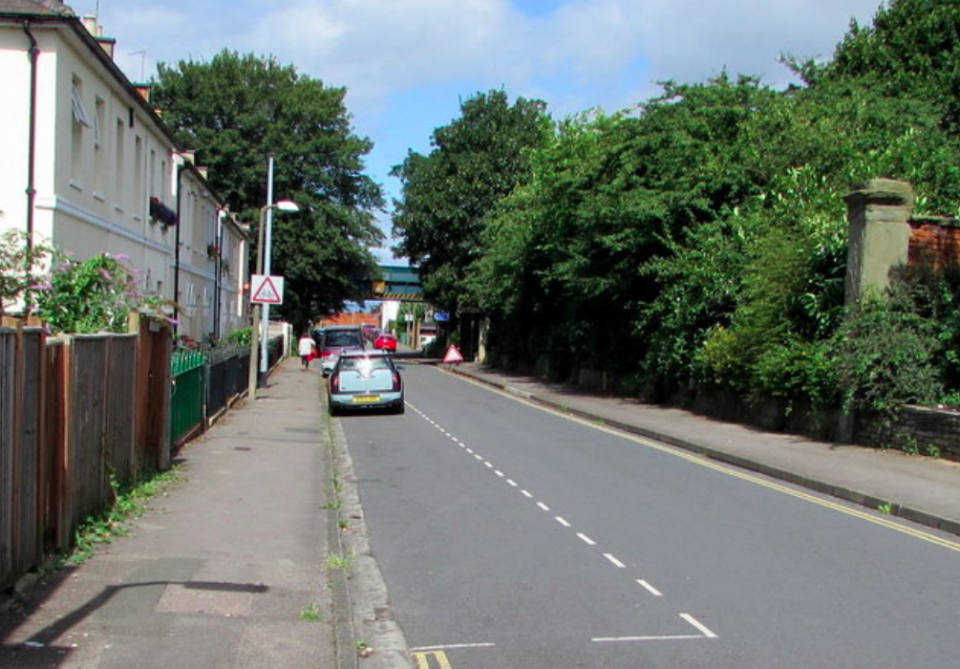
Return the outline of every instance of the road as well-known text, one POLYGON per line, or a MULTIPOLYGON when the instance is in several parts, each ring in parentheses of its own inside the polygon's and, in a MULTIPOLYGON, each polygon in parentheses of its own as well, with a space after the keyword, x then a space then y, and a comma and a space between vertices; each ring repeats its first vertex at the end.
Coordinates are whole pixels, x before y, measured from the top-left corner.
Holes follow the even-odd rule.
POLYGON ((411 364, 405 367, 407 414, 346 416, 343 421, 372 544, 390 593, 394 612, 413 650, 417 669, 728 668, 955 668, 960 651, 956 612, 960 596, 960 547, 950 538, 641 439, 623 435, 546 411, 430 367, 411 364))

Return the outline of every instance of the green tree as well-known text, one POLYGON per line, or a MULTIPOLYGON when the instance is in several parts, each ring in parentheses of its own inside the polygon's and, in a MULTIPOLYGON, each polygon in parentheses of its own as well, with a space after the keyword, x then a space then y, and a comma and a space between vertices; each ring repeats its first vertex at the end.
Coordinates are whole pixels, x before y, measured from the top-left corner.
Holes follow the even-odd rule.
POLYGON ((371 150, 372 142, 353 133, 344 101, 346 91, 298 73, 294 67, 280 65, 272 58, 260 58, 224 50, 208 62, 182 61, 174 65, 161 63, 152 98, 183 146, 197 149, 196 162, 208 167, 212 186, 244 220, 254 222, 254 235, 266 197, 267 154, 275 155, 275 199, 292 199, 300 205, 300 213, 275 216, 273 228, 272 272, 286 276, 286 297, 280 313, 298 325, 341 307, 344 301, 358 297, 354 280, 375 273, 375 261, 367 249, 383 240, 373 214, 383 205, 379 187, 364 172, 363 156, 371 150))
POLYGON ((890 0, 885 6, 881 6, 870 26, 861 26, 854 20, 844 39, 838 46, 834 59, 824 68, 807 67, 807 73, 811 79, 863 79, 868 86, 876 87, 889 96, 906 96, 930 101, 944 111, 956 131, 960 106, 957 102, 960 83, 960 0, 890 0))
POLYGON ((402 198, 394 203, 393 232, 400 240, 396 251, 418 265, 426 296, 442 310, 456 313, 466 297, 464 281, 467 270, 481 255, 481 236, 490 215, 499 201, 529 177, 528 151, 544 143, 550 134, 551 124, 542 102, 519 98, 511 105, 505 92, 496 90, 475 95, 461 104, 461 117, 434 131, 432 138, 433 150, 426 156, 412 151, 391 173, 402 180, 402 198))
MULTIPOLYGON (((673 238, 682 238, 688 230, 715 221, 760 192, 769 176, 755 158, 756 149, 742 138, 754 113, 770 105, 778 94, 745 77, 735 80, 722 76, 706 84, 690 85, 664 84, 664 95, 643 105, 641 114, 587 114, 562 122, 554 139, 532 156, 532 180, 505 203, 488 236, 485 257, 475 272, 482 285, 475 287, 489 311, 504 304, 502 326, 491 330, 492 342, 515 354, 548 355, 550 370, 563 376, 573 363, 613 371, 635 368, 652 342, 652 332, 664 323, 644 309, 662 289, 642 267, 656 258, 669 255, 673 238)), ((695 309, 674 324, 683 328, 699 318, 695 309)), ((710 291, 708 297, 722 300, 725 292, 710 291)), ((685 271, 678 279, 689 281, 685 271)), ((735 263, 723 269, 733 272, 735 263)))

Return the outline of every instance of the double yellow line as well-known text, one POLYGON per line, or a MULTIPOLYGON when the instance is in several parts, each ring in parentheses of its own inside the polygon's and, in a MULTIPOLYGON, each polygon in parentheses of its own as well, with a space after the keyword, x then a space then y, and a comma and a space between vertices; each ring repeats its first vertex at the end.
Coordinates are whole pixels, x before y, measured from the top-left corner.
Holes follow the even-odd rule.
POLYGON ((416 661, 417 665, 417 669, 431 669, 430 658, 436 659, 436 667, 439 669, 453 669, 446 655, 443 651, 426 651, 424 652, 413 652, 412 655, 416 661))

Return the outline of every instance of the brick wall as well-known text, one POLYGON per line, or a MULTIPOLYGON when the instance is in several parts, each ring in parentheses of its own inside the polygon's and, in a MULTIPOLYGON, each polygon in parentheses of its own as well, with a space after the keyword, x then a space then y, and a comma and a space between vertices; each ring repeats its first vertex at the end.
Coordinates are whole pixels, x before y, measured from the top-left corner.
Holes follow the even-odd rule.
POLYGON ((911 267, 924 266, 937 270, 960 267, 960 222, 956 219, 937 217, 912 217, 909 222, 911 230, 908 253, 909 263, 911 267))
POLYGON ((379 326, 379 314, 373 313, 345 313, 347 312, 325 317, 321 320, 321 327, 339 325, 345 325, 358 326, 366 324, 379 326))

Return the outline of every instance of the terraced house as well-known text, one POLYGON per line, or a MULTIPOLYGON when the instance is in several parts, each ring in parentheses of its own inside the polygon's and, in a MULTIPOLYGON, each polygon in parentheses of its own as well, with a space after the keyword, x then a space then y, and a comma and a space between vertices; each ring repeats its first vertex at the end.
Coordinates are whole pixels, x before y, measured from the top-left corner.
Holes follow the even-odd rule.
POLYGON ((104 37, 96 17, 79 17, 59 0, 0 0, 0 231, 13 227, 26 231, 36 240, 51 243, 81 259, 105 252, 128 257, 145 293, 158 295, 179 306, 177 334, 199 340, 213 336, 222 337, 248 323, 243 293, 249 248, 246 231, 229 213, 225 204, 208 185, 203 169, 192 164, 192 154, 180 147, 149 102, 149 87, 132 83, 112 60, 115 41, 104 37))

